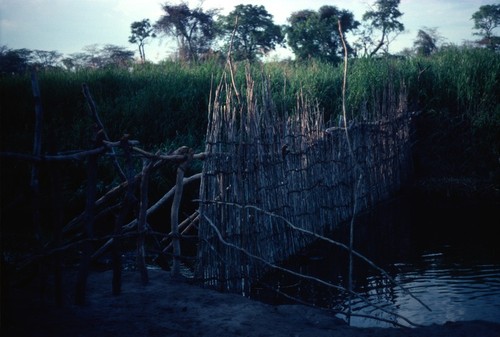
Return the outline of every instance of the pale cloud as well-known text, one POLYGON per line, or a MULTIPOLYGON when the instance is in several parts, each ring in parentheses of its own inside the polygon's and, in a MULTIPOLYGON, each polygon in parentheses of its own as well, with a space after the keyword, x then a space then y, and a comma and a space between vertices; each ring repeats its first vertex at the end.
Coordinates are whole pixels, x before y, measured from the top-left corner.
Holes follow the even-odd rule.
POLYGON ((18 22, 16 21, 5 19, 0 19, 0 30, 12 30, 18 28, 19 26, 18 22))
POLYGON ((158 19, 161 14, 161 2, 157 0, 117 0, 113 6, 113 11, 118 14, 128 18, 136 18, 135 20, 138 21, 143 19, 148 18, 153 21, 157 19, 156 17, 157 15, 158 19), (138 16, 144 16, 143 18, 137 18, 138 16))

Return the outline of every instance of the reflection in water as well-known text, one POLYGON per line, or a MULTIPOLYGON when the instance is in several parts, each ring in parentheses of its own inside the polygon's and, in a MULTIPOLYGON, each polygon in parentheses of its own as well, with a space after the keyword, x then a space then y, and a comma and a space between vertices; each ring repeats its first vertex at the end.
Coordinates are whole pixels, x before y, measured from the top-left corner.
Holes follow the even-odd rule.
MULTIPOLYGON (((402 198, 357 219, 355 226, 355 249, 384 269, 395 281, 409 291, 433 311, 428 310, 400 287, 363 262, 354 261, 354 290, 379 307, 404 317, 418 325, 441 324, 450 321, 479 319, 500 322, 500 246, 497 241, 496 228, 499 222, 498 205, 462 204, 427 199, 421 200, 402 198)), ((346 294, 313 282, 277 273, 269 273, 256 288, 251 296, 271 303, 286 303, 289 299, 267 289, 273 287, 288 295, 313 305, 340 311, 347 311, 349 299, 346 294)), ((348 265, 346 252, 340 249, 322 242, 317 242, 283 265, 288 268, 346 287, 348 265)), ((404 320, 368 305, 357 297, 350 302, 354 313, 368 315, 408 325, 404 320)), ((384 321, 352 316, 351 325, 364 327, 393 325, 384 321)), ((346 243, 347 227, 332 234, 332 239, 346 243)))
MULTIPOLYGON (((394 285, 381 286, 380 276, 371 276, 368 280, 368 286, 361 291, 367 294, 370 300, 380 305, 391 305, 398 314, 407 318, 414 323, 423 325, 434 324, 442 324, 448 321, 473 320, 479 319, 500 322, 500 265, 479 265, 469 266, 454 264, 450 266, 448 261, 443 261, 443 255, 422 258, 423 262, 429 264, 421 266, 406 264, 398 265, 399 270, 395 280, 432 309, 432 313, 425 309, 413 298, 394 285), (381 293, 387 293, 391 296, 380 296, 381 293)), ((383 318, 391 319, 390 315, 379 313, 356 300, 353 304, 353 310, 383 318)), ((354 317, 350 320, 353 326, 387 326, 389 325, 367 319, 354 317)), ((396 320, 400 323, 405 324, 400 320, 396 320)))

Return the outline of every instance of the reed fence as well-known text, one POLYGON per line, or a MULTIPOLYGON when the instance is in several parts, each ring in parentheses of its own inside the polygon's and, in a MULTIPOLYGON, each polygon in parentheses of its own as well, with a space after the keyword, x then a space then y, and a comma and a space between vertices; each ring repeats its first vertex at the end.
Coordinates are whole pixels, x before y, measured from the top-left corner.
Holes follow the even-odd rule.
POLYGON ((206 152, 200 189, 200 212, 198 257, 195 276, 206 286, 237 293, 250 294, 252 283, 268 272, 270 264, 279 264, 319 237, 327 234, 359 213, 366 210, 394 194, 412 174, 411 147, 411 115, 407 110, 405 87, 396 88, 390 85, 372 95, 371 110, 347 121, 341 119, 339 125, 326 125, 322 112, 314 103, 299 92, 295 109, 287 115, 280 115, 275 111, 265 79, 260 85, 247 73, 245 92, 240 92, 232 85, 228 74, 218 85, 210 109, 210 116, 206 139, 206 152))

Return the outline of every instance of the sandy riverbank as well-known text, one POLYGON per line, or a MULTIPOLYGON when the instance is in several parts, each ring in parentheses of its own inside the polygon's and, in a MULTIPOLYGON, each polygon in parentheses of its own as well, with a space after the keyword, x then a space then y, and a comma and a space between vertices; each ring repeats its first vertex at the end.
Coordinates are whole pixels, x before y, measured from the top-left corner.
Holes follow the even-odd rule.
MULTIPOLYGON (((380 336, 403 337, 500 337, 500 324, 481 321, 465 322, 456 322, 410 329, 398 328, 356 328, 347 326, 341 321, 318 309, 297 305, 275 306, 265 304, 236 295, 220 293, 216 291, 204 289, 184 281, 173 280, 167 272, 156 270, 150 270, 150 283, 146 286, 141 285, 138 273, 124 272, 123 294, 114 297, 111 293, 111 271, 92 273, 89 278, 88 291, 88 304, 82 307, 70 304, 72 299, 69 290, 66 299, 67 304, 61 308, 54 305, 49 298, 43 305, 38 295, 34 294, 31 287, 17 287, 9 292, 8 301, 2 313, 2 336, 17 337, 25 336, 50 337, 92 337, 117 336, 124 337, 157 336, 299 336, 320 337, 324 336, 347 337, 375 337, 380 336)), ((67 289, 71 290, 73 283, 66 277, 68 284, 67 289)))

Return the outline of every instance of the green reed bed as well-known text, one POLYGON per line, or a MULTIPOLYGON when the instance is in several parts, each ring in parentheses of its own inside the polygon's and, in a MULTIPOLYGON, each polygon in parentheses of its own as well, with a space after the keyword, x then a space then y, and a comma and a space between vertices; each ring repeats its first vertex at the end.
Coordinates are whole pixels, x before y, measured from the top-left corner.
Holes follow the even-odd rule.
MULTIPOLYGON (((486 180, 489 186, 500 186, 500 170, 498 164, 500 153, 500 60, 499 54, 487 50, 449 47, 429 57, 360 59, 350 59, 348 66, 346 105, 348 118, 369 118, 374 104, 381 104, 377 99, 390 85, 396 90, 407 90, 409 110, 416 112, 416 136, 414 145, 415 169, 417 176, 470 183, 463 176, 486 180)), ((75 72, 57 71, 39 71, 38 76, 44 115, 42 153, 88 149, 91 145, 92 121, 88 114, 89 109, 82 93, 82 84, 87 83, 107 132, 112 140, 119 140, 126 132, 133 139, 139 140, 142 148, 153 151, 159 148, 168 151, 184 145, 203 150, 211 91, 219 82, 226 66, 223 62, 215 61, 189 65, 170 61, 157 64, 136 65, 131 69, 117 69, 83 70, 75 72)), ((298 95, 302 95, 324 112, 326 122, 337 126, 341 112, 343 64, 337 66, 312 60, 307 62, 275 62, 251 65, 252 77, 256 82, 256 88, 263 88, 262 76, 266 76, 272 104, 279 114, 293 114, 296 108, 298 95)), ((34 106, 30 74, 0 76, 0 151, 28 154, 33 150, 34 106)), ((29 215, 29 188, 31 165, 26 161, 3 158, 0 175, 2 190, 2 223, 19 222, 19 214, 29 215), (7 214, 14 214, 11 220, 7 214)), ((71 162, 60 168, 65 217, 70 219, 83 208, 85 196, 85 166, 80 162, 71 162)), ((153 179, 152 194, 160 195, 172 186, 174 170, 166 165, 153 179)), ((103 161, 100 173, 103 181, 100 192, 115 184, 117 178, 110 163, 103 161)), ((50 166, 43 166, 41 184, 42 200, 50 201, 51 195, 50 166)), ((235 85, 245 95, 245 62, 234 64, 235 85)), ((191 171, 199 171, 201 166, 192 166, 191 171)))
POLYGON ((498 53, 483 49, 476 49, 449 47, 430 57, 417 59, 413 61, 419 68, 421 73, 414 92, 420 109, 423 113, 419 126, 420 134, 421 150, 426 156, 425 164, 432 174, 448 176, 473 176, 484 177, 495 180, 500 183, 500 171, 498 167, 498 159, 500 155, 500 93, 500 57, 498 53))
POLYGON ((341 108, 341 94, 342 72, 341 68, 332 66, 328 64, 313 60, 308 62, 292 63, 274 63, 266 64, 264 70, 270 78, 275 101, 280 103, 279 106, 285 113, 292 113, 296 107, 297 96, 301 95, 318 104, 325 114, 325 119, 329 120, 331 116, 338 114, 341 108))
MULTIPOLYGON (((226 64, 215 60, 198 64, 185 64, 169 61, 158 64, 137 65, 130 69, 83 70, 74 73, 62 71, 46 71, 38 73, 45 117, 44 128, 46 137, 50 132, 58 150, 76 149, 88 146, 90 122, 87 106, 81 91, 81 84, 87 83, 108 133, 112 139, 120 138, 125 132, 148 148, 182 145, 202 147, 206 128, 210 91, 220 80, 226 64)), ((421 134, 431 144, 443 140, 443 152, 453 139, 462 135, 464 144, 456 143, 457 151, 465 146, 472 154, 476 152, 487 156, 486 161, 490 167, 499 153, 498 130, 500 125, 499 90, 500 59, 497 53, 480 49, 448 47, 430 57, 358 59, 349 59, 346 99, 348 117, 368 117, 372 104, 378 104, 375 98, 389 86, 407 91, 410 109, 421 112, 424 130, 421 134)), ((285 61, 251 65, 253 78, 260 86, 262 75, 267 77, 273 105, 280 114, 293 113, 299 94, 318 104, 324 113, 326 122, 337 123, 342 104, 341 94, 343 67, 312 60, 307 62, 285 61)), ((32 146, 34 104, 32 96, 29 75, 23 76, 5 76, 0 78, 1 120, 1 150, 29 152, 32 146)), ((246 63, 233 64, 236 86, 240 89, 244 87, 246 63)))

